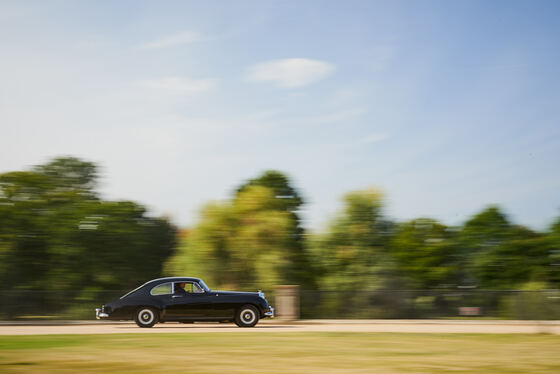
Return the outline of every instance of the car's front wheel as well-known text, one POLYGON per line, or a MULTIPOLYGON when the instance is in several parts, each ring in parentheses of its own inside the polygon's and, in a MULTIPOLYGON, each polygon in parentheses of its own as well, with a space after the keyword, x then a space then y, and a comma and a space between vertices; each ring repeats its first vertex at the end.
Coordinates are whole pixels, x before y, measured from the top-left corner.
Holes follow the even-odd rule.
POLYGON ((135 314, 134 319, 137 325, 142 328, 150 328, 157 323, 159 319, 158 312, 154 308, 148 307, 139 308, 135 314))
POLYGON ((257 309, 252 305, 245 305, 239 309, 235 317, 235 323, 240 327, 252 327, 256 325, 259 320, 259 314, 257 309))

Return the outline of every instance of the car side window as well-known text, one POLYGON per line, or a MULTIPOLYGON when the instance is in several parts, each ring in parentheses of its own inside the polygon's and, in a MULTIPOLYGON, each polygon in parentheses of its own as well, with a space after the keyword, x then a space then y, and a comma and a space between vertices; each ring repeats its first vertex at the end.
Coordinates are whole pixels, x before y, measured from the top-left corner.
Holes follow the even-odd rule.
POLYGON ((164 283, 154 287, 150 292, 151 295, 164 295, 171 294, 172 292, 172 286, 171 282, 167 283, 164 283))
POLYGON ((202 293, 205 291, 196 283, 192 283, 192 292, 195 293, 202 293))
POLYGON ((196 283, 192 282, 174 282, 174 294, 175 296, 179 296, 194 293, 203 293, 204 291, 205 290, 196 283))

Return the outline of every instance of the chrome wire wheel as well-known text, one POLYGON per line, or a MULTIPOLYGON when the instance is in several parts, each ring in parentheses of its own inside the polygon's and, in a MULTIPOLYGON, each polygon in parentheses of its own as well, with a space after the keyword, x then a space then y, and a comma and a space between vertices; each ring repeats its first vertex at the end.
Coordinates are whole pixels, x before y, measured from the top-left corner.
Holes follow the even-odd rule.
POLYGON ((241 312, 241 318, 244 324, 250 324, 254 322, 256 318, 256 316, 255 312, 251 309, 246 309, 241 312))
POLYGON ((239 309, 238 314, 237 312, 235 323, 240 327, 252 327, 256 325, 259 319, 259 315, 257 310, 254 306, 250 305, 245 305, 239 309))
POLYGON ((149 324, 153 321, 155 317, 153 312, 149 309, 145 309, 141 311, 140 312, 140 319, 143 324, 149 324))
POLYGON ((139 327, 144 327, 148 328, 153 326, 158 320, 158 316, 156 311, 153 308, 145 307, 144 308, 140 308, 137 312, 135 316, 135 321, 139 327))

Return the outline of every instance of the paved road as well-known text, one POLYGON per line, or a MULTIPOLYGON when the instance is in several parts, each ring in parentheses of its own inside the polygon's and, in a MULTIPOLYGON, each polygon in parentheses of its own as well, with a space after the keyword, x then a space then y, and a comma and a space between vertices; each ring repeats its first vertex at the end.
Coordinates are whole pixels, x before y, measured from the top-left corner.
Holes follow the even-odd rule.
POLYGON ((0 324, 0 335, 72 334, 104 334, 127 333, 205 333, 212 332, 245 333, 250 332, 255 333, 320 332, 399 332, 422 333, 547 333, 560 335, 560 321, 471 321, 427 320, 309 320, 287 323, 265 320, 260 323, 253 329, 239 328, 232 324, 214 324, 210 323, 182 324, 173 323, 159 324, 150 329, 142 329, 131 323, 82 322, 58 324, 54 323, 38 325, 11 324, 7 322, 0 324))

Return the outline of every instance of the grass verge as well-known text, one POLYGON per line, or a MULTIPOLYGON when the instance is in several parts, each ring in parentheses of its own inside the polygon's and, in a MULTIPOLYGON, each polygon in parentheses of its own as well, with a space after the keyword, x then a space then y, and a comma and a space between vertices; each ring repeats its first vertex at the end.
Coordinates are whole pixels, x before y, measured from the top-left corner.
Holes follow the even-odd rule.
POLYGON ((560 373, 560 336, 547 335, 431 334, 380 333, 292 333, 258 334, 254 333, 156 334, 140 334, 4 336, 0 336, 0 373, 64 373, 87 372, 145 373, 174 372, 203 373, 241 373, 256 372, 279 373, 435 373, 465 372, 488 373, 560 373))

